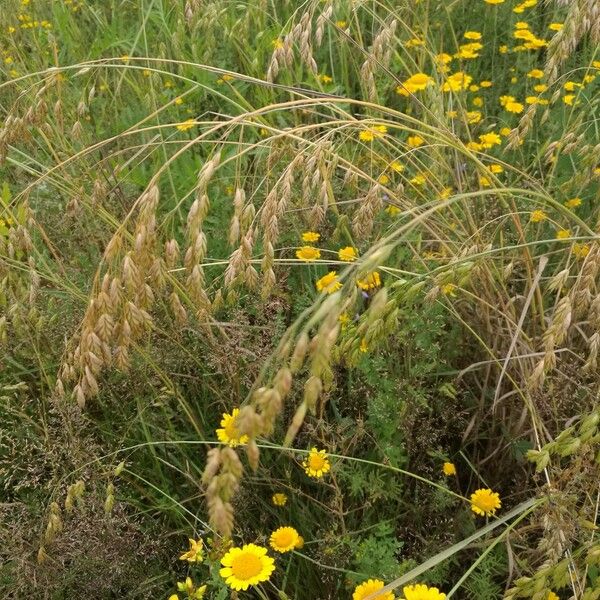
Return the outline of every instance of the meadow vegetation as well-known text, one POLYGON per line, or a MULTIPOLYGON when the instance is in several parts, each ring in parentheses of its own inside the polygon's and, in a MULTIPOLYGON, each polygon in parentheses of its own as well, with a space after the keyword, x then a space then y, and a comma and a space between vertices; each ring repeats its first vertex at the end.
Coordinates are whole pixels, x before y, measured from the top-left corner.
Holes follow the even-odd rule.
POLYGON ((88 599, 470 600, 597 600, 600 596, 600 374, 600 1, 586 0, 3 0, 0 5, 0 584, 1 598, 88 599))

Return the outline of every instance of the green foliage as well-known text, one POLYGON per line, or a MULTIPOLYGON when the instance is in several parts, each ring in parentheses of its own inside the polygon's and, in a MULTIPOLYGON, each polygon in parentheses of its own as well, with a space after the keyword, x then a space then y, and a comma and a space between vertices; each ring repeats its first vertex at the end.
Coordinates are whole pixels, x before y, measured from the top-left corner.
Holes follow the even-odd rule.
POLYGON ((470 594, 472 598, 480 598, 483 600, 493 600, 502 596, 504 589, 502 583, 507 567, 507 558, 505 549, 499 546, 487 555, 479 564, 465 583, 465 591, 470 594))
MULTIPOLYGON (((540 497, 537 512, 479 537, 468 549, 439 560, 416 578, 446 592, 482 557, 454 595, 465 600, 526 597, 571 585, 564 572, 598 587, 596 550, 598 441, 599 259, 598 51, 590 4, 424 0, 420 2, 125 0, 3 0, 0 10, 0 590, 4 598, 168 598, 188 574, 208 583, 210 600, 231 596, 218 571, 227 546, 228 508, 235 518, 232 543, 269 545, 270 532, 285 524, 296 527, 306 543, 277 558, 271 583, 239 594, 240 598, 345 598, 367 577, 392 582, 485 525, 468 507, 471 492, 490 487, 503 498, 499 515, 528 498, 540 497), (224 412, 253 407, 252 442, 234 450, 243 470, 205 472, 224 412), (206 563, 191 566, 176 560, 188 537, 213 539, 206 563), (332 468, 322 479, 310 479, 301 464, 312 447, 327 450, 332 468), (318 290, 316 281, 334 271, 339 290, 331 296, 318 290), (465 56, 466 30, 482 33, 476 57, 465 56), (458 71, 471 77, 464 89, 444 90, 449 76, 458 71), (306 263, 295 252, 307 242, 320 251, 320 260, 306 263), (432 77, 422 89, 401 93, 416 72, 432 77), (357 260, 346 263, 337 252, 350 245, 357 260), (507 94, 523 105, 520 112, 505 110, 507 94), (288 495, 285 507, 272 504, 275 491, 288 495), (456 464, 457 476, 442 473, 446 460, 456 464), (302 241, 306 231, 317 231, 319 241, 302 241), (440 53, 449 53, 448 71, 440 63, 440 53)), ((236 461, 220 452, 220 470, 236 461)))
POLYGON ((354 554, 354 565, 357 571, 370 577, 388 580, 392 579, 401 573, 398 558, 403 546, 403 542, 395 538, 395 532, 390 523, 382 522, 374 527, 372 531, 365 533, 360 541, 351 544, 354 554))

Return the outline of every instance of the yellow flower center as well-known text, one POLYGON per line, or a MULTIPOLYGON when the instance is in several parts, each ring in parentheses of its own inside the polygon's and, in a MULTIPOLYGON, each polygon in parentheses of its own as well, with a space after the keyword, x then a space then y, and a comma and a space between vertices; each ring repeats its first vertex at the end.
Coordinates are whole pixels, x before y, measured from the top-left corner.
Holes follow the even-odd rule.
POLYGON ((321 470, 325 464, 325 458, 318 454, 314 454, 309 457, 309 466, 312 470, 317 471, 321 470))
POLYGON ((262 569, 262 564, 260 558, 251 553, 242 553, 233 560, 231 567, 233 576, 234 576, 240 580, 248 580, 260 574, 262 569))
POLYGON ((231 439, 236 439, 240 437, 239 431, 236 426, 236 421, 233 417, 224 427, 225 432, 227 436, 231 439))
POLYGON ((480 495, 475 502, 475 505, 487 512, 495 507, 495 502, 492 497, 488 495, 484 496, 480 495))
POLYGON ((294 538, 293 532, 286 529, 276 532, 273 540, 276 545, 280 547, 287 547, 291 545, 295 541, 294 538))

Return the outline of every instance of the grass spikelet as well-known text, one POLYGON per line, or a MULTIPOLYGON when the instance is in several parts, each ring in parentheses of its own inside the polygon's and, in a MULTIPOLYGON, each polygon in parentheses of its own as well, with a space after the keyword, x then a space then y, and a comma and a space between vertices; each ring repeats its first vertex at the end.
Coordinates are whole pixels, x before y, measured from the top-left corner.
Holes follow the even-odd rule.
POLYGON ((600 142, 598 130, 600 7, 597 1, 468 0, 352 2, 348 0, 121 2, 7 0, 0 4, 0 414, 0 590, 10 598, 327 598, 365 600, 374 592, 389 599, 595 599, 598 585, 599 430, 600 268, 600 142))

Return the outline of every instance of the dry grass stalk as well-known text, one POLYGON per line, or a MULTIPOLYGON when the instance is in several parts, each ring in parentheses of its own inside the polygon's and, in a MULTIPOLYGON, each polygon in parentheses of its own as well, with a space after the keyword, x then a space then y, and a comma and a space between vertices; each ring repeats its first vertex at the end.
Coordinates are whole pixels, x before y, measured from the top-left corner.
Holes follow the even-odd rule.
POLYGON ((514 150, 520 146, 527 136, 528 133, 532 127, 537 111, 538 104, 532 104, 521 118, 517 127, 511 130, 508 139, 507 150, 514 150))
POLYGON ((545 353, 544 360, 545 371, 555 368, 556 363, 556 357, 554 349, 565 340, 573 316, 571 298, 567 295, 559 301, 553 316, 552 321, 548 329, 544 332, 543 339, 545 353))
POLYGON ((333 13, 332 1, 327 1, 322 11, 317 18, 315 30, 313 35, 313 13, 309 11, 303 13, 300 20, 282 40, 275 40, 275 46, 267 72, 266 78, 270 83, 277 79, 282 67, 291 68, 293 64, 294 54, 294 45, 298 46, 301 61, 314 76, 318 74, 318 66, 313 54, 313 37, 315 46, 319 47, 322 42, 326 23, 330 20, 333 13))
POLYGON ((360 203, 359 207, 355 213, 352 222, 352 229, 357 239, 366 239, 371 235, 373 228, 375 216, 382 207, 382 188, 378 185, 374 185, 367 193, 360 203))
MULTIPOLYGON (((80 407, 84 406, 87 398, 97 395, 99 391, 98 377, 102 370, 113 363, 118 369, 127 370, 130 359, 130 348, 134 340, 150 329, 152 319, 148 311, 154 302, 154 293, 147 281, 159 282, 156 249, 157 242, 156 225, 156 211, 159 199, 158 187, 154 184, 139 199, 139 211, 133 235, 133 248, 124 254, 121 264, 121 278, 105 274, 98 292, 91 300, 83 319, 77 345, 73 352, 69 353, 59 373, 60 386, 76 378, 73 395, 80 407)), ((106 250, 107 259, 115 259, 122 250, 122 237, 117 233, 109 243, 106 250)))
POLYGON ((201 0, 186 0, 184 11, 185 17, 189 24, 193 24, 201 7, 201 0))
POLYGON ((585 372, 591 373, 597 370, 598 362, 598 352, 600 348, 600 333, 596 331, 594 334, 592 334, 588 340, 588 355, 585 363, 583 368, 585 372))
POLYGON ((222 536, 226 539, 230 539, 233 531, 234 516, 231 501, 239 486, 239 482, 243 474, 243 467, 237 454, 231 447, 212 448, 208 453, 206 466, 201 480, 206 487, 206 496, 211 526, 222 536))
POLYGON ((562 28, 550 41, 547 52, 547 59, 545 71, 547 75, 549 84, 553 82, 558 78, 560 68, 574 53, 581 40, 589 33, 593 43, 600 43, 600 2, 596 0, 575 0, 564 4, 568 5, 568 12, 562 28))
POLYGON ((291 375, 299 370, 308 356, 310 360, 309 376, 304 386, 303 398, 301 403, 296 410, 285 437, 284 445, 291 445, 304 421, 307 412, 315 414, 323 391, 328 391, 333 381, 333 374, 332 365, 334 361, 332 353, 340 331, 339 316, 349 300, 342 302, 339 293, 335 293, 325 300, 311 320, 316 323, 321 321, 318 331, 310 341, 307 332, 302 332, 298 338, 291 357, 289 371, 291 382, 291 375))
POLYGON ((234 213, 230 223, 228 243, 233 246, 239 242, 240 237, 242 216, 245 208, 245 197, 246 199, 245 191, 241 188, 237 188, 234 195, 234 199, 233 203, 234 207, 234 213))
MULTIPOLYGON (((243 281, 247 269, 250 265, 254 240, 254 229, 249 229, 244 237, 241 241, 240 245, 231 255, 229 259, 228 264, 225 270, 224 281, 225 288, 232 288, 243 281)), ((266 257, 266 249, 265 254, 266 257)))
POLYGON ((398 22, 395 18, 388 25, 383 25, 381 29, 375 37, 361 68, 360 73, 363 84, 366 88, 366 95, 370 101, 377 101, 377 92, 375 78, 375 72, 382 68, 386 69, 389 65, 394 46, 393 41, 398 22))
POLYGON ((600 246, 596 243, 592 243, 589 250, 577 279, 570 292, 575 315, 580 317, 588 308, 592 300, 596 293, 596 280, 600 271, 600 246))

